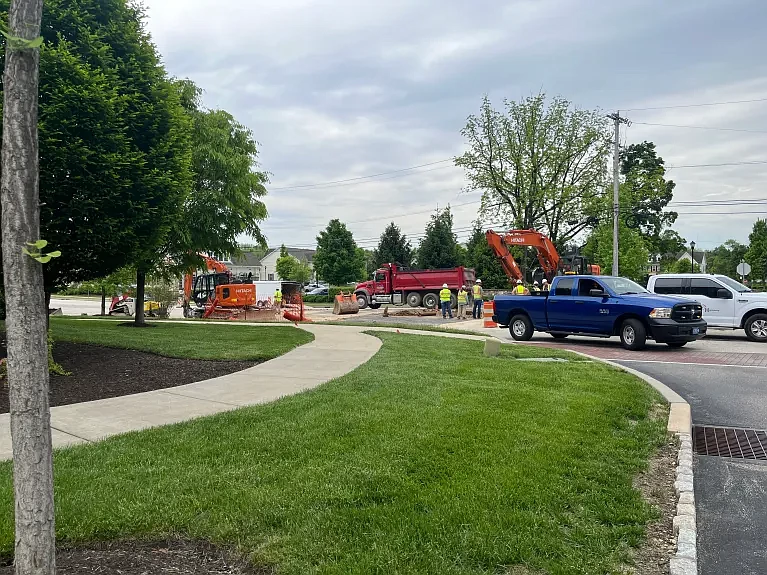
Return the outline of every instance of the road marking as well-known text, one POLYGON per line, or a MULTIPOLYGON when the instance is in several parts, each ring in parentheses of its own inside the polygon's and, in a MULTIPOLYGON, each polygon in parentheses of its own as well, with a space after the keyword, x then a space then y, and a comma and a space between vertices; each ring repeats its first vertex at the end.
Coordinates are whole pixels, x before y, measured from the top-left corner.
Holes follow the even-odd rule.
POLYGON ((746 368, 767 369, 767 366, 740 365, 736 364, 703 363, 691 362, 680 362, 666 361, 652 360, 630 359, 612 359, 612 361, 621 362, 646 363, 651 363, 675 365, 707 366, 720 367, 735 367, 746 368))

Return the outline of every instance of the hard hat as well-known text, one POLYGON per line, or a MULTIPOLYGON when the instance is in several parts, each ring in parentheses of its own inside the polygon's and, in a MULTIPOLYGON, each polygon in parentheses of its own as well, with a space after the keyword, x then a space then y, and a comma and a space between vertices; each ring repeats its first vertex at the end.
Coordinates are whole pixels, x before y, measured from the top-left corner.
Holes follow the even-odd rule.
POLYGON ((536 279, 533 283, 533 285, 539 285, 539 283, 536 279))
POLYGON ((481 284, 481 282, 482 284, 481 279, 477 279, 476 282, 477 284, 481 284))
POLYGON ((522 281, 518 279, 516 282, 518 284, 522 284, 522 281))
POLYGON ((463 285, 462 284, 461 289, 465 289, 466 287, 467 286, 463 285))
POLYGON ((448 288, 448 284, 446 283, 444 283, 442 287, 444 288, 448 288))
POLYGON ((547 279, 543 279, 543 283, 546 284, 544 283, 548 283, 547 279))

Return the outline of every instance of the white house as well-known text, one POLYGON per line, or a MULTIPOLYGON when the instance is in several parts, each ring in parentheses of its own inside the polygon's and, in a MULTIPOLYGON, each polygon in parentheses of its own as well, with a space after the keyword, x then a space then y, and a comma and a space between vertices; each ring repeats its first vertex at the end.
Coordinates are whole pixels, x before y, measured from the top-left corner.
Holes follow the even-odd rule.
MULTIPOLYGON (((707 267, 706 254, 704 250, 694 252, 695 261, 698 265, 701 273, 707 273, 707 267)), ((691 254, 688 251, 678 255, 677 261, 685 261, 689 264, 691 264, 692 258, 691 254)), ((692 268, 689 270, 692 271, 692 268)))
MULTIPOLYGON (((268 252, 263 257, 259 257, 249 251, 240 256, 233 258, 230 268, 232 272, 233 276, 244 279, 249 277, 255 281, 277 281, 281 280, 276 271, 276 264, 277 260, 280 256, 280 248, 270 248, 268 252)), ((311 267, 315 250, 288 247, 287 250, 290 255, 301 261, 307 261, 311 267)))

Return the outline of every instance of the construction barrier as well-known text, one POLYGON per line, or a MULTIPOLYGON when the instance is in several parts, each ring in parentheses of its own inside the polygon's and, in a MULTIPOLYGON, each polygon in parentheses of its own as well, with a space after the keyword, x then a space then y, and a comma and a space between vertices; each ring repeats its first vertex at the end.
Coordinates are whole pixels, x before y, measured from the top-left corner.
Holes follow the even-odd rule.
POLYGON ((497 327, 497 323, 492 320, 494 310, 493 301, 485 301, 483 304, 483 316, 484 322, 483 327, 488 328, 493 328, 497 327))

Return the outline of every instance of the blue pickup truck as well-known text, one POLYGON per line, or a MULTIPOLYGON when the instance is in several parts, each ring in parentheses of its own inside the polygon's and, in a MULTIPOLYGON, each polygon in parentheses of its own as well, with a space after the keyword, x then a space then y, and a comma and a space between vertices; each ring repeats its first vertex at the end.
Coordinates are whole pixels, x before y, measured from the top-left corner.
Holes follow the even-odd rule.
POLYGON ((603 276, 563 275, 554 278, 550 291, 534 295, 499 295, 495 297, 493 320, 501 327, 508 327, 513 338, 522 341, 530 340, 534 331, 549 332, 554 338, 563 338, 572 334, 602 337, 619 336, 624 347, 630 350, 642 350, 648 337, 672 347, 681 347, 704 336, 708 326, 702 318, 703 310, 699 303, 677 297, 659 296, 650 292, 627 278, 603 276))

